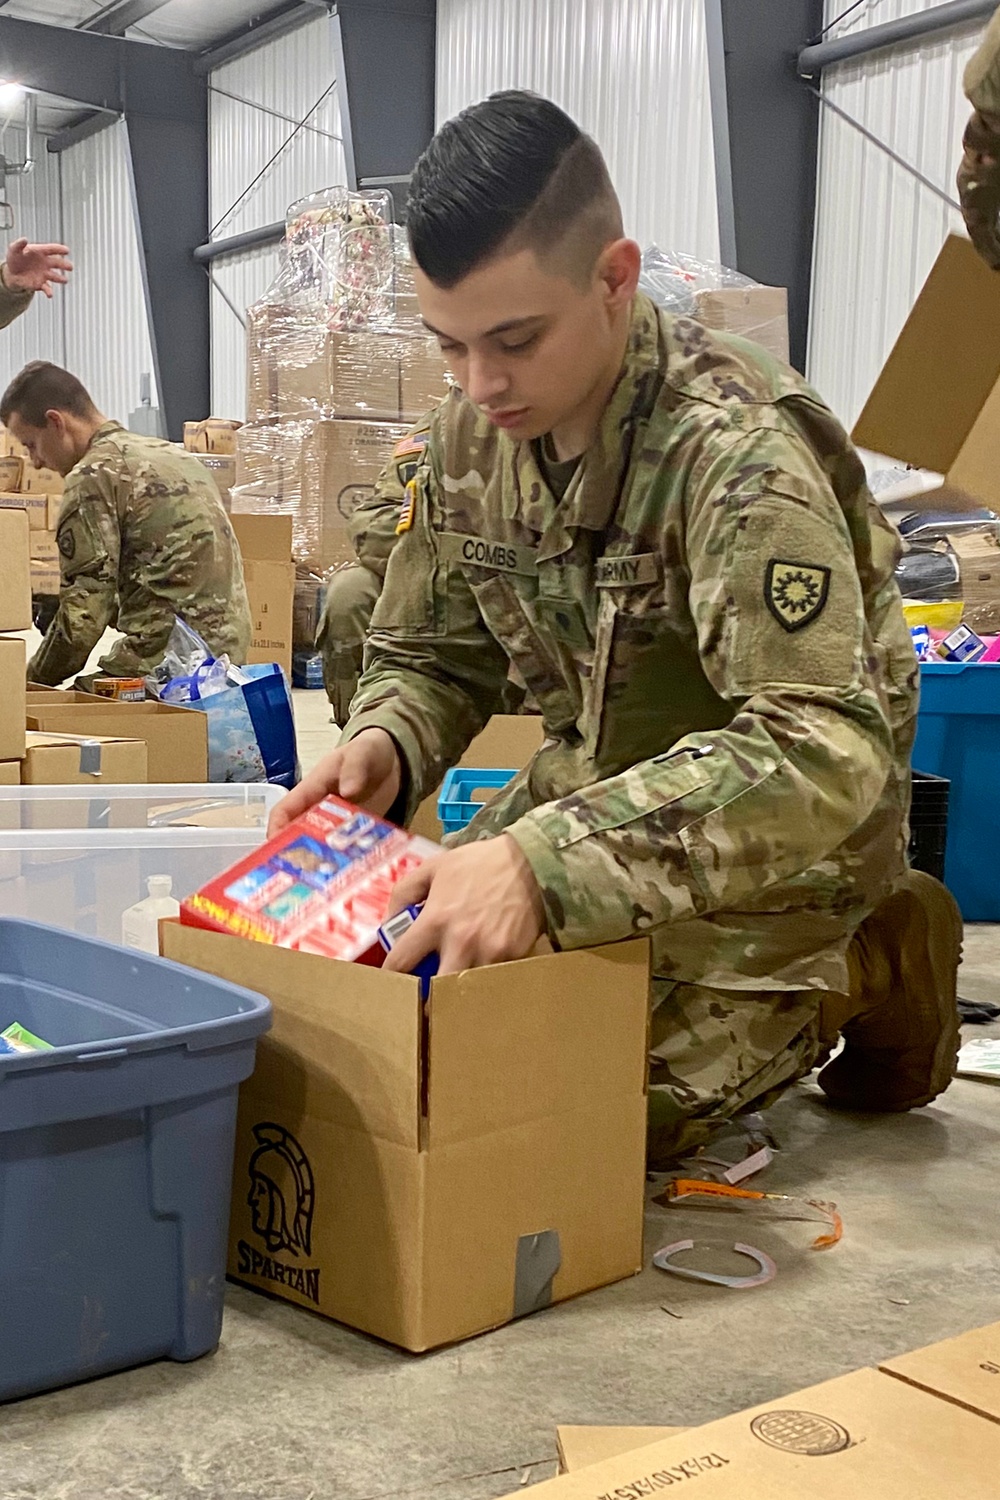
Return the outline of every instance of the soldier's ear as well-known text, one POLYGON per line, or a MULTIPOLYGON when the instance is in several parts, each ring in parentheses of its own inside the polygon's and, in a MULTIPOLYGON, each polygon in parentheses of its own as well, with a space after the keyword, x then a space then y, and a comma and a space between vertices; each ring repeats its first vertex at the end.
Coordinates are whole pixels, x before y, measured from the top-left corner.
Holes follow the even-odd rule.
POLYGON ((66 424, 65 415, 57 409, 53 408, 46 411, 45 416, 46 425, 54 431, 60 434, 66 433, 66 424))
POLYGON ((623 237, 607 245, 599 257, 596 270, 598 278, 603 285, 605 301, 610 309, 616 310, 627 305, 635 294, 641 269, 641 249, 635 241, 623 237))

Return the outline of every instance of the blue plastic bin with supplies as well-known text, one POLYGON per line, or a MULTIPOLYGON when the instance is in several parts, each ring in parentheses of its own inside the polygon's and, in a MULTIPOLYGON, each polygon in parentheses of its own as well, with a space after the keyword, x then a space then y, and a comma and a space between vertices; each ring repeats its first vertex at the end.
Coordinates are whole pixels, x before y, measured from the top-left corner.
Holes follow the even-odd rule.
POLYGON ((213 1351, 219 1341, 222 1319, 238 1085, 253 1071, 257 1038, 270 1026, 271 1004, 250 991, 154 957, 32 923, 0 919, 0 1031, 17 1021, 53 1049, 0 1057, 0 1399, 8 1400, 163 1357, 187 1361, 213 1351))
POLYGON ((950 780, 945 878, 967 921, 1000 921, 1000 879, 995 856, 1000 844, 1000 663, 924 663, 921 668, 921 698, 916 741, 912 759, 913 767, 950 780))
POLYGON ((512 769, 481 769, 460 767, 450 770, 446 775, 438 801, 438 816, 446 835, 460 830, 468 824, 489 798, 475 796, 477 792, 488 791, 492 794, 506 786, 518 773, 512 769))

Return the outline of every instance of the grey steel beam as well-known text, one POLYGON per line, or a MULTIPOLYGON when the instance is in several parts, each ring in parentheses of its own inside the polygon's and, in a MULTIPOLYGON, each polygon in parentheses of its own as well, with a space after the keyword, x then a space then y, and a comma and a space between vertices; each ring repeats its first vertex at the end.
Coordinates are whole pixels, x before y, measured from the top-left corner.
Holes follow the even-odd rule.
POLYGON ((712 125, 720 251, 720 257, 724 265, 735 267, 737 258, 731 151, 729 131, 725 52, 722 13, 722 0, 704 0, 708 59, 710 106, 712 125))
POLYGON ((406 179, 434 132, 436 0, 338 0, 332 19, 343 142, 349 187, 355 188, 374 179, 406 179), (390 108, 386 103, 387 59, 406 57, 405 86, 394 88, 390 108))
POLYGON ((848 35, 806 46, 798 52, 798 74, 808 77, 816 76, 827 66, 902 44, 917 42, 941 30, 949 29, 990 17, 997 7, 997 0, 948 0, 948 2, 894 20, 853 32, 848 35))
POLYGON ((737 270, 763 283, 788 288, 791 363, 802 371, 806 354, 815 207, 819 102, 795 74, 795 63, 802 37, 816 35, 823 23, 823 0, 734 0, 721 0, 737 270))
POLYGON ((199 264, 209 264, 219 258, 238 253, 262 245, 278 243, 284 237, 286 228, 285 220, 253 230, 243 232, 201 244, 193 252, 194 260, 199 264))
POLYGON ((326 13, 334 0, 297 0, 276 14, 264 14, 254 19, 245 27, 198 57, 195 63, 195 71, 203 75, 267 43, 289 34, 326 13))
POLYGON ((94 136, 119 120, 121 116, 115 113, 103 111, 96 111, 82 117, 47 138, 46 148, 49 153, 58 154, 94 136))
POLYGON ((167 4, 170 0, 111 0, 113 1, 74 28, 81 31, 117 37, 124 36, 130 27, 137 25, 167 4))

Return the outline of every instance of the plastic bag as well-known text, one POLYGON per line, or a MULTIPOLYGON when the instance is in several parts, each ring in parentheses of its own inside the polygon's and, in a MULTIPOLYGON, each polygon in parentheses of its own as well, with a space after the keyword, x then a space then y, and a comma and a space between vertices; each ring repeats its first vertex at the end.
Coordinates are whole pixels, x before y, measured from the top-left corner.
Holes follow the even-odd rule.
POLYGON ((207 714, 209 778, 211 782, 234 783, 268 782, 291 789, 299 779, 295 728, 288 682, 278 664, 260 664, 241 669, 244 681, 190 703, 189 707, 207 714))
POLYGON ((185 705, 224 690, 234 683, 246 680, 239 668, 233 668, 227 655, 215 658, 204 640, 180 618, 175 619, 163 661, 146 678, 147 691, 161 701, 175 705, 185 705))
POLYGON ((653 243, 643 251, 639 288, 667 312, 679 316, 697 316, 697 293, 728 288, 745 288, 757 285, 752 279, 721 264, 703 262, 681 252, 663 250, 653 243))

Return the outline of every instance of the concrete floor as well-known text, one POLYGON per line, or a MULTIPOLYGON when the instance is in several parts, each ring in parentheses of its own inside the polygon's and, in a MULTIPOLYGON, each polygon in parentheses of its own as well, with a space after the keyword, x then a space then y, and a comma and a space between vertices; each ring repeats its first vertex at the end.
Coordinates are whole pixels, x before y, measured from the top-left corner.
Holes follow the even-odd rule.
MULTIPOLYGON (((773 1109, 770 1122, 784 1149, 760 1183, 770 1190, 834 1199, 844 1215, 846 1237, 832 1252, 811 1253, 812 1225, 650 1206, 646 1250, 690 1233, 722 1245, 744 1236, 775 1256, 780 1276, 768 1287, 745 1293, 687 1284, 648 1267, 640 1276, 443 1352, 416 1358, 242 1288, 229 1287, 222 1346, 216 1355, 189 1367, 162 1363, 0 1409, 0 1500, 376 1500, 486 1500, 554 1474, 556 1423, 694 1424, 1000 1318, 1000 1198, 995 1187, 1000 1145, 1000 1091, 990 1084, 958 1081, 938 1105, 907 1117, 864 1118, 830 1112, 813 1084, 801 1084, 773 1109)), ((961 993, 1000 1002, 1000 927, 969 929, 961 993)), ((297 703, 305 760, 329 743, 321 694, 297 703)))

